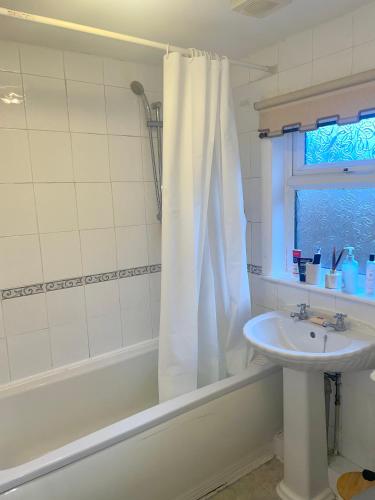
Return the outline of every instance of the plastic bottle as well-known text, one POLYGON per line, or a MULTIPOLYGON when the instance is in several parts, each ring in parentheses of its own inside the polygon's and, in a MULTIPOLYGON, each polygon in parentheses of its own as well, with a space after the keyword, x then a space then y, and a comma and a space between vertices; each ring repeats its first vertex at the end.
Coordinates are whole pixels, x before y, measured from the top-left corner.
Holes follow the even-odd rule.
POLYGON ((366 273, 365 290, 366 294, 370 295, 374 295, 375 293, 375 254, 370 254, 369 259, 367 262, 366 269, 366 273))
POLYGON ((342 265, 342 287, 343 285, 342 291, 349 294, 356 294, 358 287, 358 280, 359 266, 358 262, 354 258, 354 247, 348 247, 350 246, 344 248, 348 253, 342 265))

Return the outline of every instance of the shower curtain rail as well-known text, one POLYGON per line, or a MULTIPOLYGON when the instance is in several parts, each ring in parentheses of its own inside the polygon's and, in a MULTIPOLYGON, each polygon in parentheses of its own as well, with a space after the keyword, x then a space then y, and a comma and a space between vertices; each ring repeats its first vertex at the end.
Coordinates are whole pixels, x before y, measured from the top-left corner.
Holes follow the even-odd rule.
MULTIPOLYGON (((98 28, 53 18, 33 14, 1 7, 0 8, 0 15, 7 17, 56 27, 79 32, 112 39, 144 46, 161 50, 168 52, 178 52, 185 55, 190 55, 190 50, 188 49, 164 43, 149 40, 137 37, 114 32, 98 28)), ((259 70, 270 73, 276 73, 276 67, 260 65, 244 61, 229 59, 232 64, 259 70)))

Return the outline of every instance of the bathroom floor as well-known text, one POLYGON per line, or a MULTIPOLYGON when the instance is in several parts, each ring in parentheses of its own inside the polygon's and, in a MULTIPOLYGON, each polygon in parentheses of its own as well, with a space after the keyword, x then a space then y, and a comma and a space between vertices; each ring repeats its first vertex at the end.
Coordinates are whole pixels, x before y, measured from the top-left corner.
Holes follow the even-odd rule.
POLYGON ((277 459, 273 459, 250 473, 210 498, 210 500, 280 500, 275 491, 276 486, 283 476, 283 467, 281 462, 277 459))

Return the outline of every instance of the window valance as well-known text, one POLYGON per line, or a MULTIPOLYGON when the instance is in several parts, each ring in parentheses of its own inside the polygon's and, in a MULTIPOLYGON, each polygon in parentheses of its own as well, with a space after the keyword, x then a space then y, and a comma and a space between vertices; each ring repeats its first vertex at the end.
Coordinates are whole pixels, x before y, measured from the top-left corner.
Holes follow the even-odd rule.
POLYGON ((363 118, 375 115, 375 69, 321 84, 301 90, 265 100, 255 103, 254 108, 260 112, 260 137, 273 137, 297 130, 302 132, 315 129, 320 126, 334 123, 343 124, 355 122, 363 118))

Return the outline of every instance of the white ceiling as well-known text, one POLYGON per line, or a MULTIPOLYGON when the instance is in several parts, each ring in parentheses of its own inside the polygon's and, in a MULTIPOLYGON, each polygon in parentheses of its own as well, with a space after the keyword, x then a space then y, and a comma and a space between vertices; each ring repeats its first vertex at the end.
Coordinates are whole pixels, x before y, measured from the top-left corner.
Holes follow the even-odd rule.
MULTIPOLYGON (((291 4, 263 19, 250 18, 231 11, 230 0, 0 0, 0 6, 66 20, 185 47, 193 47, 210 50, 235 58, 244 57, 254 50, 271 44, 289 35, 351 11, 374 0, 294 0, 291 4)), ((123 43, 12 19, 0 16, 0 39, 9 39, 125 59, 141 59, 152 62, 161 62, 161 52, 151 49, 146 49, 123 43)))

